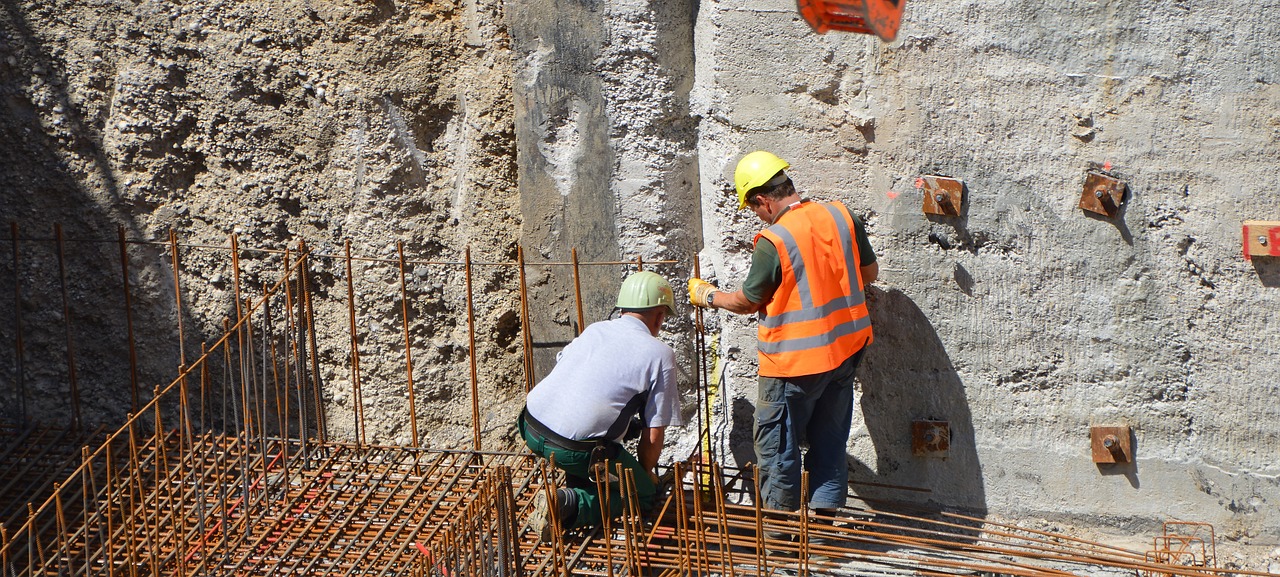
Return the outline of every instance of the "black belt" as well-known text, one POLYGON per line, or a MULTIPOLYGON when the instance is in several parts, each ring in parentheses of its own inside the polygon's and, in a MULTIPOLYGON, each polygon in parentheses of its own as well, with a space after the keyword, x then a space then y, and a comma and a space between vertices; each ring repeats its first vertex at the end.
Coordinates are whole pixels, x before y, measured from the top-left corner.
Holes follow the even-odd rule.
POLYGON ((541 436, 549 442, 565 449, 576 451, 589 452, 599 445, 606 443, 606 440, 577 440, 569 439, 558 434, 539 422, 529 414, 526 407, 522 412, 521 418, 524 420, 526 427, 535 433, 541 436))

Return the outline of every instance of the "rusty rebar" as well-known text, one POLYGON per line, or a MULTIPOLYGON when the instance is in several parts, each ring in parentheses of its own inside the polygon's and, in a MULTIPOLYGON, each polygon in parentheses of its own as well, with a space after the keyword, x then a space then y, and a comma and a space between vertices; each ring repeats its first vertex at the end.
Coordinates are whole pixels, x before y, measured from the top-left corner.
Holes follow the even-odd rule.
POLYGON ((169 229, 169 243, 174 291, 175 309, 175 315, 177 324, 179 357, 179 365, 186 365, 184 325, 181 288, 180 283, 180 258, 176 230, 169 229))
MULTIPOLYGON (((228 370, 231 375, 237 373, 241 376, 238 380, 240 397, 242 430, 248 439, 254 437, 254 423, 250 407, 249 390, 249 380, 246 374, 245 358, 246 352, 244 321, 246 317, 242 304, 241 285, 241 268, 239 259, 238 236, 233 233, 230 237, 232 267, 234 308, 236 316, 234 323, 237 346, 236 366, 238 370, 232 371, 230 361, 228 363, 228 370)), ((229 333, 230 328, 224 330, 229 333)))
POLYGON ((67 277, 65 259, 64 242, 61 224, 55 224, 55 231, 59 277, 62 301, 63 323, 65 335, 65 346, 66 362, 72 412, 72 429, 79 432, 81 426, 80 399, 76 364, 71 312, 67 286, 67 277))
POLYGON ((398 267, 401 295, 403 331, 405 344, 405 371, 407 383, 409 407, 409 419, 411 428, 412 446, 416 448, 420 446, 418 433, 414 383, 413 377, 412 344, 409 328, 410 321, 409 316, 409 304, 406 279, 404 250, 402 241, 397 241, 397 251, 399 259, 398 267))
POLYGON ((118 238, 121 261, 122 277, 122 290, 124 298, 124 307, 126 326, 126 339, 128 350, 130 374, 130 387, 132 398, 132 410, 137 411, 139 402, 138 395, 138 374, 136 344, 134 335, 132 298, 130 288, 129 272, 130 268, 125 237, 125 230, 123 226, 118 226, 118 238))
POLYGON ((575 328, 575 337, 585 329, 585 324, 583 310, 583 303, 580 279, 580 269, 577 250, 576 247, 571 250, 571 260, 575 308, 576 312, 577 324, 575 328))
POLYGON ((518 268, 521 333, 523 346, 522 350, 526 387, 526 393, 534 387, 535 378, 532 352, 532 339, 529 325, 531 321, 529 311, 524 252, 523 247, 517 245, 517 263, 518 268))
POLYGON ((468 355, 470 374, 470 388, 472 411, 473 446, 476 451, 482 450, 482 441, 479 420, 479 404, 477 358, 478 353, 476 348, 475 331, 474 297, 472 281, 472 269, 471 250, 469 244, 465 249, 464 257, 465 261, 465 270, 466 310, 469 346, 468 355))
POLYGON ((351 243, 348 237, 344 242, 344 246, 347 294, 347 300, 350 340, 350 361, 351 367, 353 416, 357 442, 361 444, 367 442, 363 417, 363 403, 361 393, 361 380, 359 342, 357 327, 355 302, 354 279, 352 270, 351 243))
MULTIPOLYGON (((295 388, 297 393, 298 413, 298 434, 295 438, 299 440, 301 445, 300 450, 303 455, 308 453, 307 441, 308 437, 307 418, 307 400, 304 387, 306 367, 299 341, 306 342, 300 320, 301 311, 294 311, 295 306, 301 307, 301 299, 295 301, 293 284, 287 281, 284 285, 287 341, 286 356, 293 361, 285 363, 286 375, 286 392, 291 383, 295 388), (290 367, 293 367, 292 372, 293 378, 290 384, 290 367)), ((287 248, 284 252, 283 261, 286 270, 290 270, 290 252, 287 248)), ((299 291, 301 288, 302 269, 300 265, 297 270, 299 291)), ((286 407, 286 424, 289 421, 286 407)), ((290 438, 287 433, 284 438, 290 438)), ((286 481, 288 476, 286 468, 286 481)))
POLYGON ((324 444, 328 440, 326 420, 322 402, 321 387, 318 347, 315 329, 315 313, 309 283, 309 273, 311 253, 304 241, 299 241, 299 271, 302 288, 300 300, 305 304, 305 315, 307 340, 310 347, 309 356, 311 363, 311 378, 310 385, 312 389, 316 414, 316 423, 319 441, 324 444))
MULTIPOLYGON (((621 499, 621 514, 588 531, 574 531, 544 544, 520 529, 535 490, 550 498, 556 484, 543 461, 526 453, 432 452, 416 448, 317 442, 313 467, 291 467, 290 460, 313 461, 292 449, 307 442, 303 423, 297 439, 268 440, 266 406, 275 385, 277 411, 290 402, 278 387, 308 382, 289 366, 305 366, 302 342, 310 341, 314 392, 321 391, 313 331, 308 340, 302 325, 315 330, 310 290, 297 292, 298 316, 282 346, 285 371, 278 371, 274 305, 293 311, 291 262, 286 250, 282 280, 257 299, 237 300, 238 316, 193 364, 179 363, 179 377, 153 394, 96 452, 81 447, 80 465, 39 508, 29 504, 20 528, 0 527, 0 558, 7 569, 22 546, 29 565, 47 573, 91 574, 260 574, 316 571, 337 574, 420 573, 445 561, 478 574, 617 574, 768 574, 772 565, 818 575, 851 560, 893 570, 940 576, 981 572, 1033 577, 1065 574, 1061 566, 1106 567, 1184 576, 1262 573, 1161 564, 1137 559, 1120 549, 976 519, 976 527, 955 522, 957 518, 850 509, 856 520, 796 512, 768 512, 760 505, 757 470, 732 474, 709 458, 696 462, 686 476, 682 464, 674 464, 675 484, 656 521, 640 517, 634 473, 618 468, 618 484, 599 488, 603 501, 621 499), (242 412, 222 432, 194 440, 185 379, 191 371, 201 371, 202 419, 211 361, 222 358, 223 408, 242 412), (428 566, 409 562, 423 551, 435 551, 428 566), (789 558, 765 547, 774 544, 803 558, 789 558), (523 479, 511 479, 507 465, 515 462, 523 479), (872 546, 866 549, 830 543, 831 539, 872 546), (769 531, 782 532, 787 542, 769 541, 769 531), (117 450, 127 441, 126 453, 117 460, 117 450), (424 454, 435 459, 419 470, 424 454), (239 495, 228 495, 226 487, 239 487, 239 495), (253 326, 258 309, 263 324, 253 326), (155 415, 149 424, 142 411, 155 415)), ((468 330, 475 364, 475 322, 468 285, 468 330)), ((710 439, 710 401, 699 399, 708 430, 701 438, 710 439)), ((298 287, 306 288, 305 253, 299 258, 298 287)), ((1171 534, 1168 548, 1184 543, 1171 534)))

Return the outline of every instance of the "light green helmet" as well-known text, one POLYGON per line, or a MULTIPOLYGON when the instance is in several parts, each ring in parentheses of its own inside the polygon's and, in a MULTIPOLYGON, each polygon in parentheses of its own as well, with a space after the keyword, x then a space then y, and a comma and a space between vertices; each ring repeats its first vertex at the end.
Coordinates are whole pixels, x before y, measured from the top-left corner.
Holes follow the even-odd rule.
POLYGON ((616 307, 625 311, 648 309, 659 306, 666 306, 670 314, 675 314, 673 291, 667 280, 657 274, 646 271, 642 271, 630 275, 622 284, 619 292, 616 307))

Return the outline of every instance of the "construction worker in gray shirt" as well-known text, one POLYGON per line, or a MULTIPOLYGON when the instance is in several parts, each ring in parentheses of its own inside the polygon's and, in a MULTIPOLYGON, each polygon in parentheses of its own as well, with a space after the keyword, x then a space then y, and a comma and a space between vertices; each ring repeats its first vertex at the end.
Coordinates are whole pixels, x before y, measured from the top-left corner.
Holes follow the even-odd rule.
MULTIPOLYGON (((653 272, 636 272, 623 281, 616 304, 620 317, 591 324, 559 353, 555 368, 531 390, 517 425, 530 450, 550 459, 567 474, 567 488, 559 488, 549 504, 543 491, 537 493, 531 525, 547 539, 553 529, 566 530, 601 523, 603 514, 592 465, 607 459, 616 477, 616 463, 633 472, 640 509, 649 511, 655 504, 658 483, 654 471, 659 459, 667 426, 684 424, 679 411, 675 356, 671 347, 656 338, 664 319, 675 311, 673 293, 668 281, 653 272), (621 445, 629 430, 640 435, 636 457, 621 445), (552 527, 546 515, 554 507, 560 527, 552 527)), ((621 514, 623 503, 616 478, 609 485, 610 517, 621 514)))

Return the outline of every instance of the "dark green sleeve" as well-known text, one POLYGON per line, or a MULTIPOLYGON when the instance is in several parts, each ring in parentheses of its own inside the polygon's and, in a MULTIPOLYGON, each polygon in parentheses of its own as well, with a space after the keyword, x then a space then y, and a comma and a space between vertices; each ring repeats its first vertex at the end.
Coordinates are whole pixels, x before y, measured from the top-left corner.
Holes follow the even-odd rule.
POLYGON ((855 215, 850 213, 854 222, 855 237, 859 253, 859 266, 864 267, 876 262, 877 257, 869 242, 865 227, 861 219, 855 215))
POLYGON ((781 263, 775 246, 766 238, 761 238, 756 244, 752 257, 751 265, 746 279, 741 289, 747 299, 753 303, 760 304, 768 301, 781 283, 782 279, 781 263))

